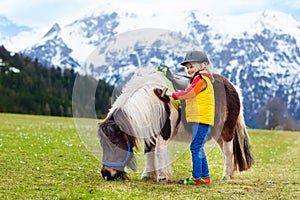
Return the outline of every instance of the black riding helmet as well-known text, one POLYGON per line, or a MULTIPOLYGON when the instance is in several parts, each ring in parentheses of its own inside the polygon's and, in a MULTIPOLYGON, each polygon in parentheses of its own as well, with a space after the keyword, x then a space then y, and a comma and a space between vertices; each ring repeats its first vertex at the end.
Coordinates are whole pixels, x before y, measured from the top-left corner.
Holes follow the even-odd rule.
POLYGON ((209 62, 208 58, 205 52, 201 51, 188 51, 183 62, 180 64, 184 66, 188 63, 191 62, 197 62, 201 63, 204 62, 208 62, 209 64, 209 62))

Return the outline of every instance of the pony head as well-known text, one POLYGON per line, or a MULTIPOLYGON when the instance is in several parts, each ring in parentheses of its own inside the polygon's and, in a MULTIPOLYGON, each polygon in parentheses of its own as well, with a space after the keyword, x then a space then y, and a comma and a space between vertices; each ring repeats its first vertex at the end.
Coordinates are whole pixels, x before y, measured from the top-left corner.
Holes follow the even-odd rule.
POLYGON ((136 141, 134 137, 128 134, 121 130, 118 124, 115 120, 113 116, 108 118, 103 122, 99 124, 98 134, 100 138, 100 142, 103 151, 102 166, 101 172, 102 176, 105 180, 128 179, 127 173, 125 171, 125 166, 133 170, 136 170, 136 163, 133 154, 133 149, 136 145, 136 141))

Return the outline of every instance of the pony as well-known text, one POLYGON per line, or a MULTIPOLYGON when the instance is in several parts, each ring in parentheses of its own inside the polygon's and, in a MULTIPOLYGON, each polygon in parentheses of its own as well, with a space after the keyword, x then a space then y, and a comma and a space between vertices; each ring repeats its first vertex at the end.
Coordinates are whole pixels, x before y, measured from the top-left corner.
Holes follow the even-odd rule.
MULTIPOLYGON (((112 105, 106 117, 102 122, 98 124, 98 134, 103 153, 101 174, 105 180, 128 179, 128 174, 125 170, 125 167, 136 171, 136 162, 134 157, 135 149, 139 148, 137 144, 141 141, 144 145, 145 166, 141 178, 144 179, 152 179, 158 182, 163 182, 172 180, 172 168, 171 170, 168 148, 169 141, 191 142, 191 130, 189 124, 185 122, 184 102, 180 101, 181 107, 170 101, 169 103, 161 101, 154 93, 152 89, 165 87, 171 82, 175 89, 184 89, 190 81, 186 78, 172 73, 167 68, 168 80, 162 71, 144 69, 136 73, 124 87, 121 93, 112 105)), ((235 171, 244 171, 250 168, 254 160, 252 156, 249 139, 243 115, 243 109, 241 96, 239 90, 228 80, 224 77, 218 74, 212 74, 215 80, 213 85, 215 92, 215 123, 205 141, 214 139, 223 153, 224 161, 224 167, 222 180, 233 179, 235 171)))

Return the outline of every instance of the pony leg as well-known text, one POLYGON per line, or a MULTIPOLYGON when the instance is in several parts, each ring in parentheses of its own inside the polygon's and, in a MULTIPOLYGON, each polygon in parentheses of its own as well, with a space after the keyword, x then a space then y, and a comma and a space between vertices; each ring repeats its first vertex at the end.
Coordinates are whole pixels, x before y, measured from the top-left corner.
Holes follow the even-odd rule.
POLYGON ((155 167, 154 163, 155 161, 155 157, 154 153, 155 146, 150 144, 151 145, 149 145, 145 143, 145 148, 144 152, 145 160, 145 165, 144 170, 141 177, 143 179, 141 180, 155 179, 156 177, 155 167))
POLYGON ((225 180, 232 179, 234 174, 233 161, 234 163, 233 146, 233 140, 231 140, 228 142, 222 140, 222 149, 224 157, 224 169, 223 173, 222 180, 225 180))
POLYGON ((156 177, 155 169, 154 164, 154 152, 152 151, 145 154, 145 167, 141 177, 143 179, 141 180, 155 179, 156 177))
POLYGON ((160 144, 159 142, 155 149, 155 166, 157 177, 157 182, 166 182, 172 179, 172 170, 170 164, 171 164, 167 146, 166 143, 165 145, 163 140, 160 144))

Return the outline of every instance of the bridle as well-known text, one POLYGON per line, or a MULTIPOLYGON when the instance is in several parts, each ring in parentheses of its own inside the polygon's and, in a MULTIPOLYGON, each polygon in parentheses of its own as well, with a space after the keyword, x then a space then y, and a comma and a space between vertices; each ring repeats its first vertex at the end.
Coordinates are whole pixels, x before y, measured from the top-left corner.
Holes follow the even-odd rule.
MULTIPOLYGON (((127 154, 125 160, 122 162, 108 162, 102 161, 102 166, 115 167, 125 167, 125 166, 128 161, 130 157, 131 151, 131 147, 130 142, 127 136, 125 134, 123 137, 127 144, 127 154)), ((109 126, 111 125, 116 123, 112 120, 108 120, 108 121, 105 126, 109 126)))
POLYGON ((131 147, 129 143, 127 145, 127 154, 125 160, 122 162, 106 162, 102 161, 102 165, 104 166, 113 167, 125 167, 125 166, 129 159, 131 151, 130 152, 131 147))

